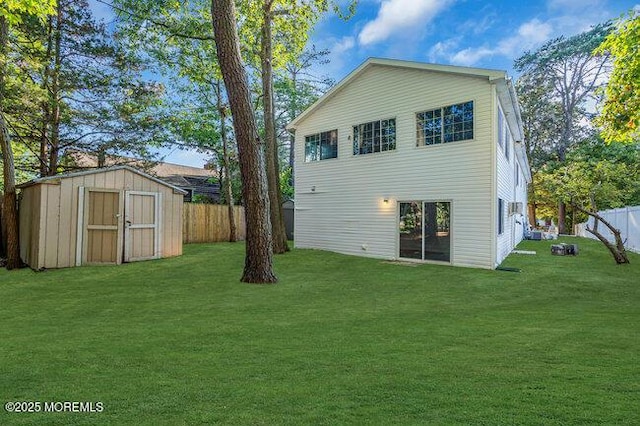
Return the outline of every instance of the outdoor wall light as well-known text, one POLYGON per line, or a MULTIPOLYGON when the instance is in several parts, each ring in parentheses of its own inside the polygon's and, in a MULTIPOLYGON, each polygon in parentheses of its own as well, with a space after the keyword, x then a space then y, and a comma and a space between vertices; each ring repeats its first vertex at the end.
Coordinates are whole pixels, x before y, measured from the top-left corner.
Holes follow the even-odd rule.
POLYGON ((311 192, 315 192, 316 190, 316 186, 312 186, 311 188, 311 192))
POLYGON ((389 197, 385 196, 384 198, 383 196, 383 202, 386 204, 390 203, 389 202, 389 197))

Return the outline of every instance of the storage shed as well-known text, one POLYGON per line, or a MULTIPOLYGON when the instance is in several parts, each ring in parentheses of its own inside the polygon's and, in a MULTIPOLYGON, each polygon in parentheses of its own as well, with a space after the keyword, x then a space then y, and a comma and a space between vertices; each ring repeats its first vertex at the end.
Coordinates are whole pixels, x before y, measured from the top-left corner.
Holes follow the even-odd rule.
POLYGON ((33 269, 72 267, 87 264, 112 264, 182 255, 182 243, 183 196, 186 192, 129 166, 116 166, 36 179, 18 186, 21 191, 19 203, 21 259, 33 269))

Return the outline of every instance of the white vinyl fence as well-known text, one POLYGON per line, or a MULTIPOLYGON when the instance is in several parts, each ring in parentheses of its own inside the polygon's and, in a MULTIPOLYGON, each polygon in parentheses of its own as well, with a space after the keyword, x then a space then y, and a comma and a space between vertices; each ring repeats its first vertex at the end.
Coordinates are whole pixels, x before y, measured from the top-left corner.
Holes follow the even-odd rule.
MULTIPOLYGON (((640 206, 635 206, 603 211, 598 213, 613 226, 621 231, 622 240, 625 241, 625 246, 628 250, 640 253, 640 206)), ((590 217, 588 222, 576 225, 576 235, 596 239, 593 235, 586 230, 587 223, 591 229, 593 227, 594 219, 590 217)), ((612 242, 614 241, 613 235, 606 226, 600 223, 598 229, 600 233, 612 242)))

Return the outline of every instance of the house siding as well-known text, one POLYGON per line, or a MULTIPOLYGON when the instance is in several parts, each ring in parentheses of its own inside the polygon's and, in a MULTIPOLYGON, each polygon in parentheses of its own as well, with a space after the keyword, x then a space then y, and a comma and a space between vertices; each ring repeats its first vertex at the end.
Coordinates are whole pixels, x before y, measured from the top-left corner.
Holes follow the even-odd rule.
POLYGON ((325 249, 342 253, 392 259, 398 257, 398 201, 451 201, 451 218, 452 244, 451 261, 452 265, 493 268, 492 233, 494 173, 492 166, 494 150, 494 92, 488 78, 458 75, 422 70, 374 65, 364 70, 361 74, 297 124, 295 143, 296 218, 294 235, 296 247, 325 249), (474 139, 427 147, 416 147, 416 113, 471 100, 474 101, 474 139), (396 118, 396 149, 392 151, 353 156, 352 126, 370 121, 396 118), (304 136, 334 129, 338 129, 338 158, 304 163, 304 136))
MULTIPOLYGON (((505 119, 505 125, 510 136, 506 142, 504 147, 496 140, 497 188, 497 197, 504 200, 504 210, 503 214, 504 222, 504 229, 502 234, 498 235, 497 240, 497 251, 496 266, 500 264, 517 245, 523 239, 524 229, 527 222, 526 217, 527 191, 525 178, 522 172, 523 166, 519 164, 517 159, 514 133, 513 129, 508 128, 508 124, 505 119), (523 214, 508 214, 509 204, 513 202, 521 202, 523 205, 523 214), (506 151, 506 143, 510 147, 506 151), (520 174, 516 179, 516 173, 520 174)), ((498 134, 497 129, 497 109, 496 112, 496 139, 498 134)), ((496 215, 501 213, 496 211, 496 215)))

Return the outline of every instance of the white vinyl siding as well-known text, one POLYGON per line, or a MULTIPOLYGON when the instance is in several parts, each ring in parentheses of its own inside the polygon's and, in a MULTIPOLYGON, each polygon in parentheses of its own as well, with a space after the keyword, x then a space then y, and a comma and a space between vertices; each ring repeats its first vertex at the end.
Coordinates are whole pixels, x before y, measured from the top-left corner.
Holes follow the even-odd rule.
POLYGON ((397 67, 377 65, 368 68, 296 125, 295 171, 296 195, 295 246, 303 248, 319 248, 343 253, 391 259, 398 257, 398 202, 408 200, 451 201, 451 227, 452 237, 451 263, 455 265, 493 268, 492 255, 492 169, 494 122, 492 88, 487 78, 458 75, 397 67), (474 111, 474 140, 456 143, 416 147, 416 112, 473 101, 474 111), (396 117, 396 149, 381 155, 353 155, 352 129, 354 124, 370 122, 372 117, 396 117), (328 128, 338 128, 338 160, 304 163, 304 135, 313 134, 328 128))
POLYGON ((497 236, 497 253, 496 266, 500 264, 523 238, 524 228, 527 222, 526 215, 527 196, 525 180, 521 174, 520 167, 514 153, 512 132, 508 125, 507 120, 500 119, 501 111, 498 107, 496 126, 497 141, 496 145, 497 177, 497 199, 504 199, 504 228, 503 233, 497 236), (509 204, 519 202, 523 204, 523 214, 509 214, 509 204), (504 126, 502 133, 500 129, 501 122, 504 126), (502 136, 502 143, 499 142, 502 136))

